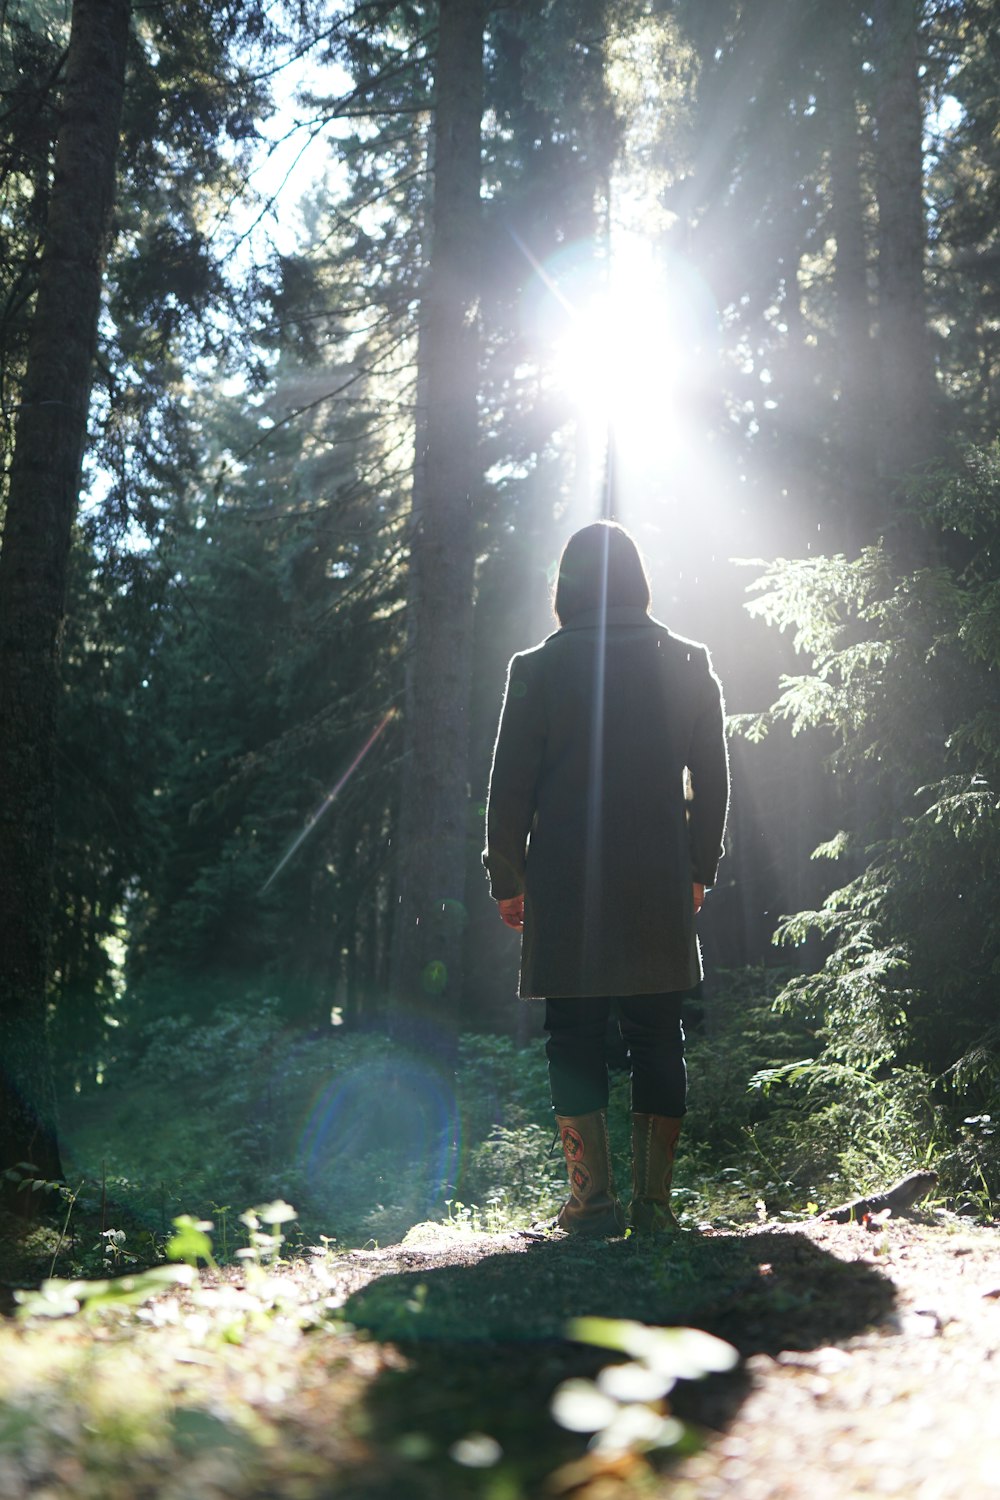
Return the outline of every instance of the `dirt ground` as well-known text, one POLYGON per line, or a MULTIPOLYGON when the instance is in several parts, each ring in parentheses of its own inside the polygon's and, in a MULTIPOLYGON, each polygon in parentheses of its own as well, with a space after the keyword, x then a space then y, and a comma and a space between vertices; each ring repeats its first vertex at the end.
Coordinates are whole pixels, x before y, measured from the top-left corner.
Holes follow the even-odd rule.
POLYGON ((100 1315, 0 1322, 0 1500, 410 1500, 700 1500, 904 1496, 908 1500, 994 1500, 1000 1489, 1000 1232, 940 1212, 877 1224, 764 1223, 643 1242, 489 1236, 418 1224, 399 1246, 325 1253, 269 1269, 261 1288, 239 1267, 203 1275, 190 1290, 100 1315), (666 1411, 651 1397, 649 1411, 679 1418, 685 1428, 676 1447, 595 1458, 586 1432, 563 1430, 551 1417, 552 1394, 568 1380, 592 1380, 619 1357, 569 1336, 569 1320, 580 1315, 702 1329, 727 1341, 739 1354, 734 1369, 674 1387, 666 1411))
MULTIPOLYGON (((765 1223, 738 1234, 709 1231, 652 1252, 618 1241, 587 1250, 570 1241, 538 1247, 482 1239, 461 1248, 418 1228, 398 1250, 353 1256, 354 1271, 367 1285, 347 1293, 352 1267, 344 1266, 347 1315, 375 1330, 391 1305, 389 1288, 424 1286, 418 1343, 402 1342, 419 1368, 427 1340, 460 1338, 491 1340, 495 1352, 515 1339, 544 1337, 562 1317, 581 1312, 703 1327, 733 1342, 743 1358, 735 1372, 678 1388, 673 1408, 698 1431, 701 1451, 657 1465, 650 1492, 682 1500, 737 1496, 744 1500, 900 1495, 916 1500, 1000 1497, 1000 1232, 941 1215, 891 1220, 872 1228, 815 1221, 791 1226, 765 1223), (459 1305, 445 1290, 466 1279, 459 1305)), ((622 1493, 620 1475, 594 1476, 578 1493, 591 1500, 622 1493)))
POLYGON ((680 1465, 671 1493, 679 1500, 739 1495, 746 1500, 779 1500, 784 1497, 900 1496, 920 1500, 1000 1496, 1000 1237, 995 1229, 964 1229, 954 1223, 939 1227, 895 1221, 874 1234, 858 1226, 811 1225, 797 1231, 830 1255, 874 1268, 893 1288, 893 1304, 870 1329, 815 1347, 751 1354, 746 1363, 751 1387, 726 1429, 711 1436, 703 1453, 680 1465))

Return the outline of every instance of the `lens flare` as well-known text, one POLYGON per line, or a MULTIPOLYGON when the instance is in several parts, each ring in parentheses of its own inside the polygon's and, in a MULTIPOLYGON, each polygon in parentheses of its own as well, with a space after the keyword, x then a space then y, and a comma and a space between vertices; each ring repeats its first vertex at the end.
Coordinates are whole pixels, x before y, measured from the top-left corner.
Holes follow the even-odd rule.
POLYGON ((333 803, 351 776, 361 763, 397 713, 397 709, 394 707, 389 710, 358 752, 348 767, 314 813, 310 817, 301 833, 293 842, 260 890, 259 895, 263 895, 312 832, 333 803))
POLYGON ((439 1193, 456 1181, 461 1157, 461 1119, 452 1084, 432 1060, 397 1050, 383 1059, 367 1062, 333 1079, 313 1101, 299 1135, 296 1155, 299 1166, 321 1192, 324 1178, 334 1181, 346 1167, 356 1169, 365 1160, 380 1159, 389 1165, 380 1183, 373 1184, 372 1193, 405 1205, 419 1192, 439 1193))

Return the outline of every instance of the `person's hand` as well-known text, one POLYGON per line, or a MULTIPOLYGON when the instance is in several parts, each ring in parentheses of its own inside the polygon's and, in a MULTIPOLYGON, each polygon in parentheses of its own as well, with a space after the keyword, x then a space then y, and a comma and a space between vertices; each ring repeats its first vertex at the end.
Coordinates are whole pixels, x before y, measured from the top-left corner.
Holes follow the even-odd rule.
POLYGON ((701 910, 704 903, 705 895, 705 885, 700 883, 695 882, 693 885, 693 892, 694 910, 696 915, 701 910))
POLYGON ((517 931, 522 931, 524 926, 524 894, 517 896, 498 900, 497 905, 501 920, 508 926, 517 931))

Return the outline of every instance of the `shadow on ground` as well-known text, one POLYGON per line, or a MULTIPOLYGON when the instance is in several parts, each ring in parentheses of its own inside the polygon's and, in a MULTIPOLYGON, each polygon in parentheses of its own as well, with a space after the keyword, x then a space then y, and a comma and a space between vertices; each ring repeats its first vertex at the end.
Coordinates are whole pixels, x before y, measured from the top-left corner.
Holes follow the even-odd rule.
MULTIPOLYGON (((752 1354, 819 1347, 854 1334, 889 1315, 894 1303, 893 1283, 866 1264, 841 1262, 799 1234, 762 1232, 743 1236, 684 1237, 658 1245, 570 1240, 534 1244, 524 1251, 488 1254, 473 1264, 435 1266, 431 1257, 419 1269, 376 1278, 349 1299, 342 1313, 356 1328, 397 1346, 403 1355, 398 1368, 387 1369, 369 1386, 364 1415, 368 1441, 395 1467, 397 1491, 415 1500, 433 1496, 513 1500, 547 1493, 550 1475, 585 1452, 586 1438, 561 1431, 548 1412, 554 1388, 570 1376, 592 1376, 615 1356, 567 1341, 567 1320, 582 1315, 630 1319, 653 1325, 698 1327, 724 1338, 738 1349, 742 1362, 732 1373, 678 1386, 671 1407, 696 1433, 726 1428, 750 1388, 743 1361, 752 1354), (485 1434, 499 1445, 503 1457, 486 1468, 467 1467, 451 1456, 455 1445, 473 1434, 485 1434)), ((378 1482, 373 1473, 357 1494, 376 1494, 378 1482)))

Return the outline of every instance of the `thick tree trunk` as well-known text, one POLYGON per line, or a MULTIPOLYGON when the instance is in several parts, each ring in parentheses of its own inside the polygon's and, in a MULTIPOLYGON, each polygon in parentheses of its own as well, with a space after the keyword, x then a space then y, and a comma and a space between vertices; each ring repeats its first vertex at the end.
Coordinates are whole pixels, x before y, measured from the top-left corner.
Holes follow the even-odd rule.
POLYGON ((830 123, 830 167, 833 232, 836 244, 834 279, 836 302, 835 331, 839 389, 836 431, 844 489, 840 544, 853 552, 874 540, 876 460, 873 421, 876 386, 873 376, 874 347, 871 336, 871 312, 868 281, 868 249, 865 231, 861 171, 861 138, 858 115, 858 92, 861 79, 860 60, 854 49, 855 35, 862 25, 858 6, 841 2, 829 10, 830 45, 828 59, 829 96, 825 106, 830 123))
POLYGON ((478 484, 476 395, 478 382, 477 283, 480 252, 480 142, 484 8, 481 0, 441 0, 439 11, 429 263, 420 334, 421 392, 426 402, 419 424, 408 602, 410 628, 403 770, 397 847, 398 877, 392 980, 397 1019, 430 1004, 447 1027, 461 991, 461 953, 470 816, 468 781, 468 711, 471 682, 472 607, 475 563, 474 502, 478 484))
POLYGON ((103 260, 113 199, 130 11, 128 0, 74 0, 63 105, 45 239, 16 432, 0 566, 0 1043, 0 1168, 25 1160, 50 1179, 62 1176, 46 1032, 46 991, 54 835, 55 773, 55 712, 59 678, 59 639, 65 605, 68 554, 78 498, 100 304, 103 260))
POLYGON ((926 236, 923 199, 923 116, 919 74, 920 49, 918 0, 877 0, 874 10, 876 101, 876 189, 879 229, 878 284, 879 364, 882 427, 881 468, 891 492, 904 475, 923 466, 935 450, 935 402, 931 353, 926 321, 924 270, 926 236))

